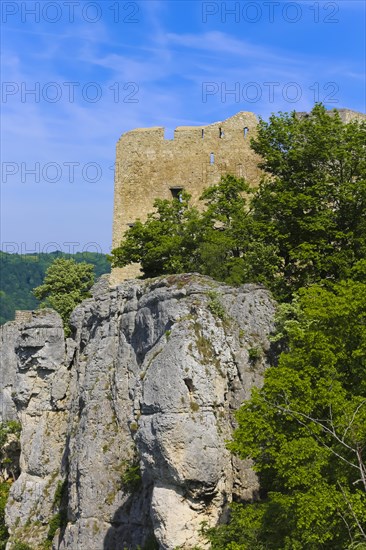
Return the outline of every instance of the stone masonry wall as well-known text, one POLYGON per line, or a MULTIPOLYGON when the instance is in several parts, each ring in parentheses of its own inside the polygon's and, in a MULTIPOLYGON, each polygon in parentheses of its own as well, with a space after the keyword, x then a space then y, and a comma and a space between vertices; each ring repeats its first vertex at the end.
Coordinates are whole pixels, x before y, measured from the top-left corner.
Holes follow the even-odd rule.
MULTIPOLYGON (((193 203, 198 205, 198 200, 204 189, 220 180, 220 176, 230 173, 238 177, 244 177, 254 185, 259 182, 260 171, 257 165, 259 158, 250 148, 250 139, 256 129, 258 120, 252 112, 240 112, 229 119, 206 126, 175 128, 174 139, 164 139, 164 127, 159 127, 133 130, 122 135, 117 145, 116 161, 114 205, 113 248, 119 245, 128 226, 138 218, 144 221, 148 213, 152 211, 155 198, 171 199, 175 188, 183 188, 191 194, 193 203)), ((123 270, 113 269, 112 282, 137 276, 139 272, 138 266, 129 266, 123 270)))
MULTIPOLYGON (((250 138, 255 134, 258 121, 256 115, 250 112, 240 112, 226 120, 205 126, 184 126, 175 128, 174 139, 164 139, 164 127, 136 129, 123 134, 117 144, 114 199, 113 248, 119 246, 128 227, 138 218, 145 222, 148 213, 153 212, 153 203, 156 198, 171 199, 175 189, 183 188, 191 194, 193 204, 199 205, 199 198, 205 188, 218 182, 221 176, 230 173, 238 177, 244 177, 254 186, 258 185, 261 174, 258 164, 260 158, 250 149, 250 138)), ((111 285, 140 275, 139 265, 133 264, 122 269, 116 268, 112 269, 111 285)), ((344 123, 355 119, 363 119, 366 115, 347 109, 336 109, 344 123)), ((307 113, 299 113, 300 117, 307 113)))

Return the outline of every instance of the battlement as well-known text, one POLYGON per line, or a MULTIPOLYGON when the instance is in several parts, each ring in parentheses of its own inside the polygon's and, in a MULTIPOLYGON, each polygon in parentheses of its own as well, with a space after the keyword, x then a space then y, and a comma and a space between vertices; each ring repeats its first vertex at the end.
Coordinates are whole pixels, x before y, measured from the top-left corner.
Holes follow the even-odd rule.
POLYGON ((241 137, 246 133, 256 128, 258 121, 257 117, 253 113, 247 112, 240 112, 235 115, 223 121, 216 122, 208 125, 196 126, 179 126, 175 128, 173 140, 165 138, 165 128, 161 127, 139 128, 128 131, 121 136, 118 144, 122 143, 125 144, 131 142, 138 146, 139 143, 144 144, 148 141, 151 145, 155 141, 163 143, 169 143, 184 140, 193 140, 198 147, 204 141, 210 140, 217 141, 224 138, 231 139, 234 135, 241 137))

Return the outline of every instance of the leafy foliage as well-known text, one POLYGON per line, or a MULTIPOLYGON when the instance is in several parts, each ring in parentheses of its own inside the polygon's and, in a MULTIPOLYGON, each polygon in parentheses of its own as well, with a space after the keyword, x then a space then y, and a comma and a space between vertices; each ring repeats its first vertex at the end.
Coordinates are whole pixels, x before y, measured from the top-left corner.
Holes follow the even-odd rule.
POLYGON ((229 448, 242 458, 251 457, 260 476, 262 502, 234 507, 230 525, 206 531, 214 549, 228 548, 273 549, 323 549, 345 548, 356 540, 366 543, 366 467, 364 454, 366 443, 366 381, 365 377, 366 325, 365 283, 350 280, 337 283, 331 291, 316 285, 299 292, 297 306, 301 313, 300 318, 292 320, 286 327, 287 351, 281 354, 278 365, 266 370, 263 389, 254 389, 250 401, 246 402, 237 413, 238 427, 229 448))
POLYGON ((19 440, 20 432, 21 428, 19 423, 14 421, 0 423, 0 468, 1 472, 0 489, 0 550, 5 549, 9 534, 5 522, 5 507, 7 502, 8 496, 12 482, 19 473, 19 466, 18 462, 20 453, 19 440), (12 476, 6 480, 7 475, 12 476), (5 475, 5 472, 10 472, 10 474, 5 475))
POLYGON ((142 480, 141 475, 140 464, 139 460, 136 456, 132 461, 125 461, 124 465, 125 467, 124 471, 121 477, 122 488, 129 493, 133 493, 137 491, 141 486, 142 480))
POLYGON ((271 117, 269 122, 260 121, 258 135, 252 142, 252 147, 263 159, 262 168, 270 175, 262 183, 252 202, 253 216, 257 231, 264 243, 274 245, 281 262, 281 277, 271 283, 271 287, 280 295, 287 296, 295 289, 323 280, 336 281, 349 276, 353 265, 366 256, 366 122, 353 121, 345 125, 337 113, 331 117, 322 105, 316 105, 310 114, 300 118, 294 113, 271 117))
POLYGON ((6 482, 0 482, 0 550, 5 549, 6 545, 9 535, 5 522, 5 508, 7 501, 10 488, 10 484, 6 482))
POLYGON ((138 220, 126 233, 123 245, 113 250, 110 258, 113 266, 123 266, 139 261, 146 276, 152 277, 163 274, 176 273, 191 271, 195 260, 190 256, 196 247, 195 224, 198 215, 197 211, 189 206, 190 196, 184 192, 172 201, 157 199, 154 204, 156 212, 149 214, 145 224, 138 220))
POLYGON ((48 525, 48 530, 47 537, 43 544, 42 549, 47 550, 52 548, 52 542, 56 533, 58 529, 64 529, 67 524, 67 513, 68 495, 68 491, 67 480, 62 480, 64 481, 59 480, 55 492, 53 502, 53 508, 56 512, 50 519, 48 525))
POLYGON ((230 175, 223 177, 219 184, 206 189, 200 198, 205 204, 204 212, 199 212, 189 205, 189 195, 183 194, 180 200, 155 202, 156 212, 149 215, 147 222, 138 221, 125 235, 125 241, 112 252, 111 259, 114 266, 124 266, 133 262, 140 262, 146 277, 190 271, 195 271, 232 284, 251 282, 263 283, 273 291, 277 298, 289 300, 293 291, 320 281, 331 283, 350 276, 352 268, 366 256, 366 123, 354 121, 344 125, 337 113, 331 116, 322 105, 316 105, 308 117, 298 117, 295 113, 272 116, 269 122, 260 121, 256 138, 252 140, 252 147, 263 158, 262 167, 268 174, 254 194, 245 181, 230 175))
POLYGON ((51 265, 47 270, 43 284, 37 287, 33 291, 34 295, 42 301, 39 307, 50 307, 56 310, 60 315, 63 320, 66 334, 70 334, 68 323, 71 312, 81 301, 90 296, 89 291, 94 281, 93 266, 85 262, 79 263, 72 259, 58 258, 51 265))
POLYGON ((11 550, 33 550, 31 546, 26 543, 20 541, 16 541, 12 543, 11 550))
POLYGON ((224 322, 227 318, 227 313, 224 306, 220 300, 219 295, 216 291, 210 291, 207 293, 209 300, 208 304, 208 308, 211 312, 211 313, 219 318, 224 322))
POLYGON ((273 254, 272 247, 256 243, 251 232, 252 222, 248 212, 247 199, 242 195, 252 193, 245 180, 228 175, 221 178, 220 183, 209 188, 203 193, 201 200, 205 202, 206 208, 202 214, 189 204, 190 196, 184 192, 179 199, 155 201, 156 212, 149 215, 145 223, 138 221, 125 233, 125 239, 120 247, 113 250, 110 259, 113 266, 120 267, 140 261, 145 277, 152 277, 160 275, 195 271, 232 284, 239 284, 247 280, 254 279, 265 281, 275 273, 276 267, 271 261, 273 254), (258 263, 258 275, 252 274, 251 261, 252 256, 256 256, 258 263))
POLYGON ((107 260, 105 255, 101 254, 84 252, 70 255, 59 252, 34 254, 8 254, 0 251, 0 266, 1 270, 0 287, 0 325, 15 318, 15 310, 23 309, 28 310, 35 309, 39 306, 39 301, 32 293, 33 288, 40 285, 43 281, 47 269, 53 262, 56 258, 72 258, 78 263, 85 261, 94 265, 95 275, 97 277, 110 271, 110 264, 107 260))

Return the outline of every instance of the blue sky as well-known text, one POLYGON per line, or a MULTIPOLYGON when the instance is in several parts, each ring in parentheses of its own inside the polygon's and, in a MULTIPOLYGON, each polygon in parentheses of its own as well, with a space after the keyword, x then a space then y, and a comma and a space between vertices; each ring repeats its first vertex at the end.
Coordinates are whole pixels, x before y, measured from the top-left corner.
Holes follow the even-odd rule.
POLYGON ((365 52, 366 4, 363 0, 282 2, 278 1, 202 2, 194 0, 100 1, 2 1, 2 22, 1 231, 2 250, 18 252, 51 251, 57 248, 66 252, 87 250, 109 252, 111 244, 113 200, 113 169, 115 145, 121 134, 136 127, 165 126, 169 138, 177 125, 206 124, 224 119, 240 111, 251 111, 266 118, 272 111, 310 110, 315 101, 323 101, 328 108, 345 107, 365 112, 365 52))

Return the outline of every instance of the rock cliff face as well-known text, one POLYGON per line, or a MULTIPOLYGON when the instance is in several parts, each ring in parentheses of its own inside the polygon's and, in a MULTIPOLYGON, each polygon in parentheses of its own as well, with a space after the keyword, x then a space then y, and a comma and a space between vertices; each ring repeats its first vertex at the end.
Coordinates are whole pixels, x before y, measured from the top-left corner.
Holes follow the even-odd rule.
POLYGON ((187 548, 202 543, 199 532, 202 520, 214 525, 225 516, 228 503, 234 498, 251 499, 259 488, 249 464, 232 457, 224 446, 234 427, 233 412, 249 395, 253 385, 260 385, 268 360, 269 347, 268 336, 272 328, 274 305, 265 289, 249 284, 237 290, 196 275, 182 275, 147 281, 128 281, 115 288, 109 287, 107 278, 102 278, 93 289, 93 297, 83 302, 72 314, 73 337, 64 342, 61 318, 51 310, 34 312, 28 321, 8 323, 2 330, 2 411, 4 420, 17 417, 22 424, 20 465, 22 474, 13 485, 7 507, 6 519, 12 540, 22 539, 35 548, 45 548, 44 541, 58 550, 115 550, 158 547, 162 549, 187 548))

